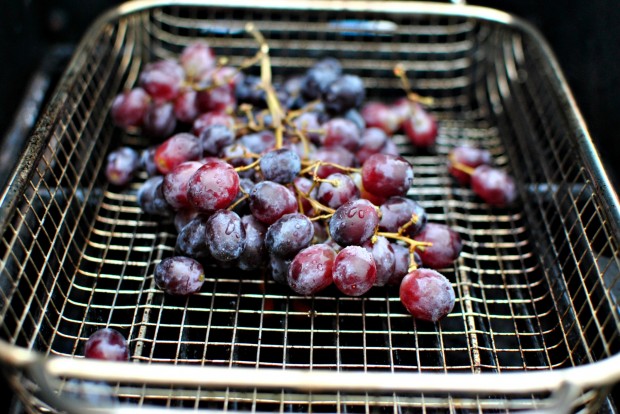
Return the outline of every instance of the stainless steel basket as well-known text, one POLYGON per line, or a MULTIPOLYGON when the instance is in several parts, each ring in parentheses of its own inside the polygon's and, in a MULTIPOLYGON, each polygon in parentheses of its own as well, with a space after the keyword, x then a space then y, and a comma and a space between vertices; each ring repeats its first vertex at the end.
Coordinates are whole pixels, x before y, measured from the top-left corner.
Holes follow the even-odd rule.
POLYGON ((153 411, 176 408, 219 411, 338 412, 397 412, 616 411, 608 393, 620 379, 619 248, 619 205, 560 70, 546 43, 531 26, 509 15, 489 9, 460 5, 402 2, 228 0, 174 3, 132 1, 99 18, 80 44, 3 194, 0 209, 0 321, 0 360, 5 374, 28 412, 153 411), (362 298, 343 297, 331 289, 310 299, 297 296, 260 273, 245 273, 231 269, 210 269, 202 292, 187 299, 167 297, 153 285, 153 266, 174 249, 175 228, 141 212, 136 202, 137 184, 122 193, 108 187, 102 173, 106 152, 122 143, 142 147, 149 144, 140 136, 122 133, 111 123, 108 110, 115 94, 134 83, 144 63, 176 54, 192 40, 202 37, 234 64, 255 53, 256 44, 242 29, 251 20, 269 41, 274 77, 302 72, 319 57, 338 56, 346 70, 363 77, 370 97, 388 100, 400 95, 399 81, 391 73, 396 62, 403 62, 419 93, 434 97, 432 109, 441 121, 436 151, 422 153, 395 136, 400 150, 414 165, 416 178, 410 194, 426 208, 432 221, 447 223, 461 234, 465 248, 455 267, 442 271, 454 285, 458 300, 454 312, 439 324, 417 322, 403 310, 395 288, 376 288, 362 298), (507 168, 518 180, 519 204, 510 210, 489 209, 467 189, 455 185, 446 171, 446 156, 451 147, 468 142, 488 147, 498 165, 507 168), (116 364, 82 359, 84 341, 96 328, 113 327, 130 339, 131 362, 116 364), (75 379, 91 380, 86 393, 75 379))

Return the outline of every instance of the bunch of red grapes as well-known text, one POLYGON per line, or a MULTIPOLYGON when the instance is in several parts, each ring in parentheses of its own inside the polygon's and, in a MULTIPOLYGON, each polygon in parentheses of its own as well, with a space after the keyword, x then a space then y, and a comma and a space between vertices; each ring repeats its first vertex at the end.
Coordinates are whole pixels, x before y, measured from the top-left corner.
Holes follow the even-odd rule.
POLYGON ((286 284, 299 295, 313 295, 333 284, 344 295, 361 296, 375 286, 400 285, 400 300, 415 318, 436 322, 454 309, 455 293, 448 279, 437 271, 452 265, 462 250, 459 234, 444 224, 429 222, 423 206, 406 196, 415 178, 411 163, 399 155, 391 136, 401 131, 418 147, 433 147, 437 134, 437 122, 413 92, 393 103, 367 102, 362 78, 344 72, 339 61, 330 57, 318 61, 304 73, 279 83, 272 81, 265 47, 237 68, 225 65, 205 42, 196 42, 186 47, 177 59, 161 60, 144 66, 137 86, 117 96, 110 111, 115 125, 153 137, 154 145, 141 151, 126 146, 110 152, 105 172, 112 185, 125 186, 140 169, 149 174, 138 190, 138 202, 145 213, 173 219, 178 233, 174 255, 163 259, 156 267, 153 276, 158 287, 171 295, 191 295, 203 286, 205 266, 236 267, 242 270, 266 269, 277 283, 286 284), (260 77, 244 70, 260 62, 260 77))

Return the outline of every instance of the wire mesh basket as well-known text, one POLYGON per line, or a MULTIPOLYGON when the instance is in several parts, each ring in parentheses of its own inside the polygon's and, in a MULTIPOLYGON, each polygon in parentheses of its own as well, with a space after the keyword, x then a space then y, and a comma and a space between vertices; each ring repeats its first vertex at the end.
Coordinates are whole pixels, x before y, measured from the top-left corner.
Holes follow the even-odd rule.
POLYGON ((155 411, 171 408, 219 411, 334 412, 501 412, 525 410, 615 412, 609 392, 620 378, 620 316, 618 311, 620 218, 618 203, 560 70, 547 45, 529 25, 507 14, 473 6, 407 2, 264 1, 230 0, 226 2, 130 2, 108 12, 95 22, 80 44, 3 193, 0 216, 2 234, 0 272, 0 359, 6 376, 28 412, 155 411), (394 136, 401 153, 412 162, 416 176, 410 195, 426 208, 430 220, 449 224, 463 238, 463 252, 453 267, 442 270, 456 289, 456 309, 437 324, 415 321, 400 305, 396 287, 376 288, 362 297, 346 297, 329 289, 310 298, 296 295, 259 272, 209 268, 202 291, 188 298, 168 297, 153 284, 153 266, 174 250, 175 226, 143 213, 135 200, 139 182, 122 191, 109 187, 102 172, 108 150, 122 144, 145 147, 150 143, 140 136, 115 129, 108 114, 111 102, 120 89, 133 86, 144 63, 177 55, 185 45, 204 37, 218 54, 237 64, 256 53, 256 42, 243 31, 246 22, 253 22, 268 40, 275 79, 301 73, 320 57, 337 56, 346 71, 362 76, 369 98, 388 100, 400 95, 399 81, 392 73, 395 63, 403 62, 420 94, 434 97, 431 108, 441 123, 436 149, 424 152, 410 146, 404 137, 394 136), (447 151, 465 142, 489 148, 497 165, 507 169, 517 180, 519 204, 511 209, 490 209, 470 191, 452 182, 446 167, 447 151), (129 338, 131 358, 127 364, 82 359, 83 345, 91 333, 102 327, 113 327, 129 338))

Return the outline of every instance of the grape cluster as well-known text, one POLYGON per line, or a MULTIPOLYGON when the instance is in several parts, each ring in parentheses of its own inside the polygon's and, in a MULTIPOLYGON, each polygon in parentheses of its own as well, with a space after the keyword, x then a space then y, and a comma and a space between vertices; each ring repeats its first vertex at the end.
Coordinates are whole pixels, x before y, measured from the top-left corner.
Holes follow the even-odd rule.
MULTIPOLYGON (((338 59, 322 58, 304 73, 278 83, 272 81, 266 47, 238 68, 222 65, 206 42, 198 42, 187 46, 176 60, 163 60, 146 65, 135 88, 117 95, 110 112, 116 126, 161 139, 141 152, 124 146, 111 152, 106 173, 112 185, 126 185, 140 168, 149 175, 138 190, 138 203, 145 213, 173 219, 178 233, 174 255, 159 262, 154 271, 155 284, 170 295, 189 295, 201 290, 205 266, 236 267, 243 270, 266 269, 276 282, 285 284, 300 295, 314 295, 332 284, 345 295, 360 296, 376 286, 399 285, 402 303, 415 317, 436 322, 454 307, 454 293, 449 281, 436 270, 451 266, 462 250, 459 234, 444 224, 428 222, 424 207, 406 196, 414 180, 413 166, 399 154, 391 136, 398 132, 405 133, 416 147, 433 146, 437 135, 437 121, 422 105, 423 99, 410 92, 402 71, 396 71, 407 88, 407 96, 391 104, 366 100, 365 86, 359 76, 345 73, 338 59), (243 69, 260 62, 261 76, 248 75, 243 69), (433 300, 425 300, 426 295, 441 295, 433 300)), ((250 31, 263 46, 262 36, 250 31)))
POLYGON ((448 155, 448 173, 455 178, 458 183, 464 186, 469 185, 475 194, 489 205, 496 207, 505 207, 511 205, 515 200, 517 195, 516 190, 516 185, 513 177, 504 170, 493 166, 491 154, 487 150, 470 146, 463 145, 452 149, 448 155))

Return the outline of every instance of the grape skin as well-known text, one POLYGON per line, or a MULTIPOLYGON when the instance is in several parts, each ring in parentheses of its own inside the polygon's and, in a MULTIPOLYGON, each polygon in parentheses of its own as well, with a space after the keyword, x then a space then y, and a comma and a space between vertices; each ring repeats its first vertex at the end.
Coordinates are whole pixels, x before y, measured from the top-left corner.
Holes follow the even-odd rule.
POLYGON ((282 149, 272 150, 263 155, 260 160, 260 168, 265 180, 271 181, 282 184, 291 183, 299 173, 301 169, 301 160, 297 153, 287 148, 280 148, 282 149))
POLYGON ((413 183, 414 175, 413 169, 410 163, 402 157, 385 154, 374 154, 365 161, 362 167, 362 181, 364 188, 373 194, 384 197, 399 196, 405 196, 413 183))
POLYGON ((154 279, 157 286, 166 293, 170 295, 185 296, 197 293, 201 288, 204 282, 204 272, 203 267, 197 260, 183 256, 172 256, 164 259, 157 264, 154 273, 154 279))
POLYGON ((209 160, 193 173, 187 184, 187 198, 191 205, 200 211, 211 212, 228 207, 238 194, 240 180, 238 174, 231 165, 219 160, 209 160))
POLYGON ((270 253, 282 257, 290 257, 294 255, 302 249, 306 248, 311 242, 314 236, 314 226, 308 217, 298 212, 285 215, 269 226, 265 238, 265 244, 270 253))
POLYGON ((448 279, 436 271, 431 269, 420 268, 413 271, 406 275, 402 281, 400 287, 400 296, 401 302, 410 314, 418 319, 433 322, 437 322, 451 312, 455 304, 455 293, 448 279))
POLYGON ((125 361, 129 360, 129 352, 127 340, 121 333, 114 329, 110 328, 102 328, 90 335, 85 344, 84 349, 84 354, 85 358, 93 359, 97 359, 109 361, 125 361))
POLYGON ((301 295, 309 296, 315 294, 331 285, 333 281, 332 272, 336 253, 332 248, 325 244, 315 244, 302 250, 295 256, 290 265, 287 277, 287 281, 292 290, 301 295))
POLYGON ((207 219, 206 229, 209 251, 214 259, 224 262, 229 262, 239 258, 245 248, 246 238, 245 229, 239 216, 234 212, 227 210, 218 210, 207 219))
POLYGON ((365 248, 358 246, 347 246, 338 253, 334 261, 333 270, 333 279, 334 283, 339 290, 346 295, 351 296, 361 296, 372 288, 376 281, 376 273, 377 271, 375 262, 371 254, 365 248))
POLYGON ((283 185, 270 181, 262 181, 255 185, 250 194, 250 210, 254 216, 262 222, 269 225, 272 224, 285 214, 292 213, 297 211, 297 202, 292 191, 283 185))
POLYGON ((415 240, 432 243, 432 246, 426 246, 419 250, 419 254, 424 266, 434 269, 439 269, 446 268, 452 265, 459 255, 462 248, 462 242, 459 234, 444 224, 429 222, 421 232, 415 236, 415 240))
POLYGON ((357 199, 348 202, 339 207, 330 219, 329 224, 330 233, 335 242, 343 246, 356 245, 361 245, 372 237, 379 223, 379 219, 376 207, 367 200, 361 199, 357 199))

